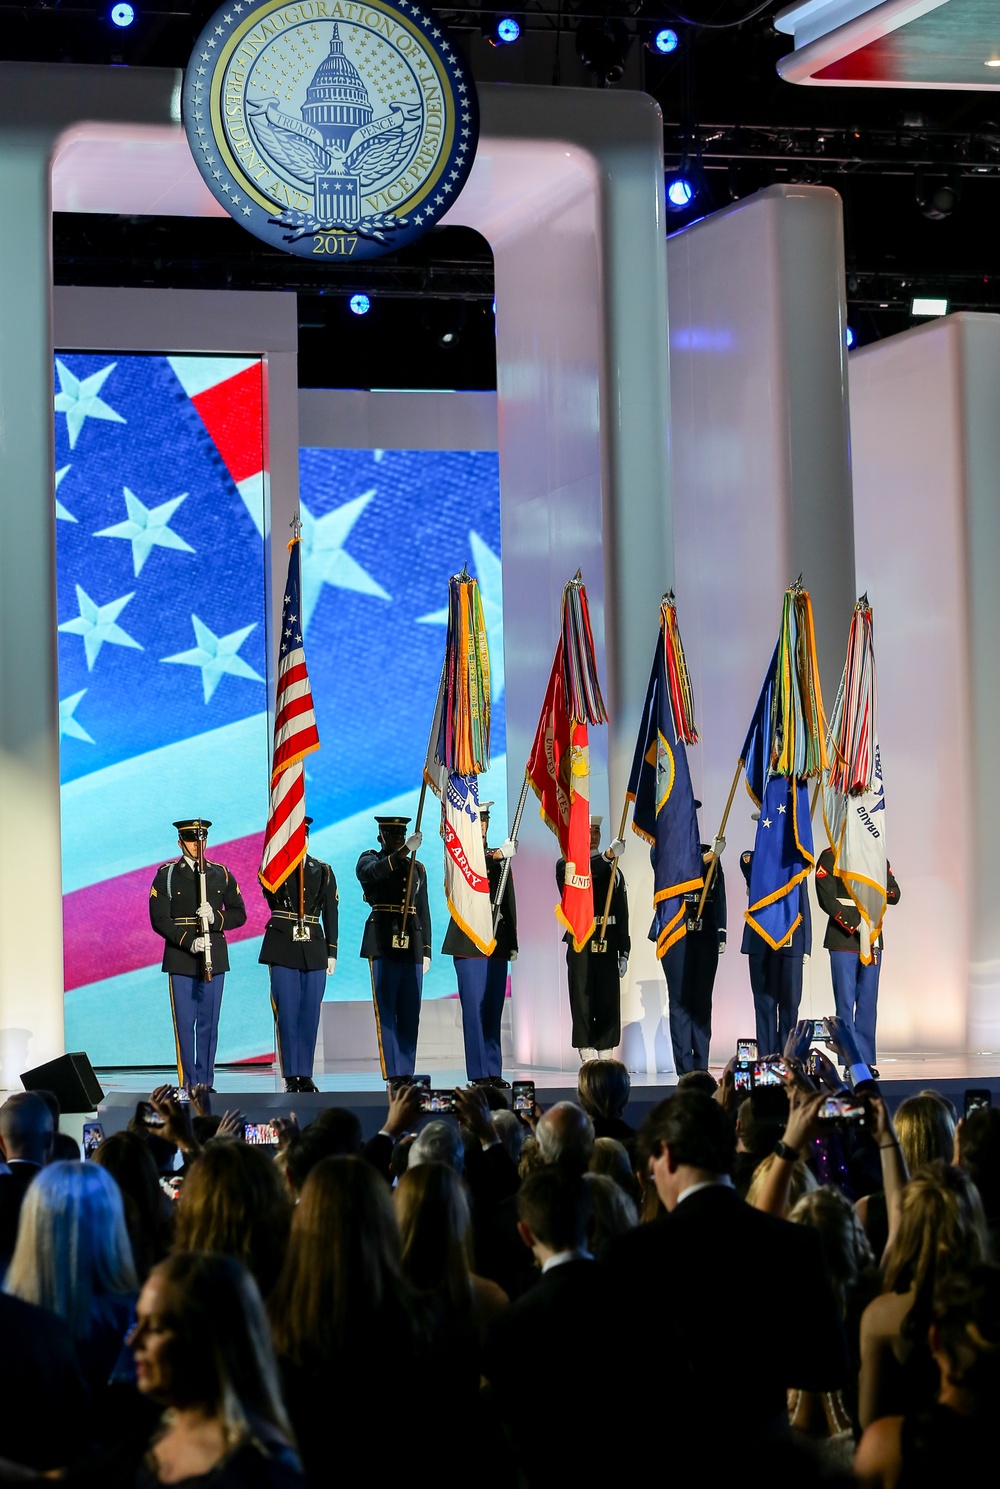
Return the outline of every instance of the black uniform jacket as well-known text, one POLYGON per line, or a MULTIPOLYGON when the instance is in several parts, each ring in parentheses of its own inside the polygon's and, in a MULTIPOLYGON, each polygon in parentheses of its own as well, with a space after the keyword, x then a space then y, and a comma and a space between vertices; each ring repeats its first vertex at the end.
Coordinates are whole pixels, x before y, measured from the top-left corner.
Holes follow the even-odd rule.
POLYGON ((325 968, 328 959, 337 957, 338 919, 338 896, 336 880, 330 865, 307 855, 302 866, 304 873, 304 904, 308 941, 294 940, 293 934, 298 922, 299 900, 299 869, 295 870, 274 892, 261 889, 271 911, 258 960, 261 963, 311 972, 325 968))
MULTIPOLYGON (((802 918, 790 941, 782 945, 774 954, 781 956, 801 957, 811 955, 812 943, 811 911, 806 881, 801 881, 798 887, 800 913, 802 918)), ((740 952, 750 955, 761 955, 772 950, 767 942, 745 921, 740 952)), ((741 855, 740 864, 746 883, 748 895, 754 851, 748 850, 741 855)))
POLYGON ((407 929, 410 945, 405 949, 393 948, 392 938, 402 930, 402 912, 409 869, 409 856, 401 850, 390 854, 383 850, 367 850, 358 860, 356 874, 371 912, 365 925, 360 955, 365 958, 390 958, 400 960, 420 961, 431 954, 431 924, 427 893, 426 869, 418 860, 415 866, 411 907, 407 929))
MULTIPOLYGON (((832 849, 827 848, 820 854, 815 872, 817 896, 821 908, 829 918, 823 945, 826 949, 859 953, 861 916, 857 906, 851 900, 843 880, 833 873, 834 858, 832 849)), ((900 890, 887 863, 887 903, 893 905, 899 902, 900 890)), ((883 941, 881 934, 873 944, 875 949, 881 949, 883 941)))
MULTIPOLYGON (((511 953, 518 950, 516 919, 516 908, 512 870, 508 875, 495 932, 497 944, 490 958, 508 961, 511 953)), ((483 957, 482 953, 453 920, 450 920, 442 948, 443 954, 462 957, 483 957)), ((491 905, 496 907, 496 898, 504 860, 488 856, 487 861, 491 905)))
MULTIPOLYGON (((159 866, 151 888, 149 906, 152 929, 165 940, 162 971, 199 978, 202 974, 204 966, 203 956, 188 949, 201 932, 196 913, 200 900, 198 875, 183 857, 159 866)), ((221 973, 230 970, 224 931, 242 927, 247 920, 247 912, 235 878, 225 866, 206 860, 206 896, 216 916, 211 928, 211 947, 214 973, 221 973)))
MULTIPOLYGON (((701 933, 688 930, 687 935, 701 934, 712 940, 717 940, 720 946, 725 946, 727 939, 727 907, 725 881, 721 859, 716 864, 702 915, 701 933)), ((701 888, 684 894, 685 916, 693 920, 697 915, 702 893, 701 888)), ((650 928, 648 939, 655 942, 659 939, 655 917, 650 928)), ((710 851, 710 845, 700 844, 703 857, 710 851)), ((703 862, 703 874, 707 876, 709 865, 703 862)))
MULTIPOLYGON (((617 867, 617 861, 613 864, 598 852, 591 855, 590 865, 593 888, 595 926, 594 939, 602 939, 601 919, 603 915, 611 873, 615 871, 615 886, 612 896, 605 937, 608 943, 608 950, 618 956, 629 956, 630 950, 627 892, 624 879, 617 867)), ((556 881, 561 895, 563 889, 565 874, 565 859, 559 858, 556 867, 556 881)), ((567 931, 563 937, 564 942, 572 943, 572 935, 567 931)))

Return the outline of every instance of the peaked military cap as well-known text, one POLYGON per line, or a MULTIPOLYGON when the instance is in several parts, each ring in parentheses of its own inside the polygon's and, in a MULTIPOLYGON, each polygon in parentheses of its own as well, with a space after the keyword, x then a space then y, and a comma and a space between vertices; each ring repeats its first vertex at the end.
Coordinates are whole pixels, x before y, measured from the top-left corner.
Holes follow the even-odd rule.
POLYGON ((387 826, 401 828, 405 827, 411 820, 409 816, 385 816, 375 815, 375 821, 380 826, 387 826))
POLYGON ((185 819, 177 821, 172 824, 177 830, 180 838, 190 841, 201 841, 206 839, 208 835, 208 830, 212 825, 211 820, 199 818, 185 819))

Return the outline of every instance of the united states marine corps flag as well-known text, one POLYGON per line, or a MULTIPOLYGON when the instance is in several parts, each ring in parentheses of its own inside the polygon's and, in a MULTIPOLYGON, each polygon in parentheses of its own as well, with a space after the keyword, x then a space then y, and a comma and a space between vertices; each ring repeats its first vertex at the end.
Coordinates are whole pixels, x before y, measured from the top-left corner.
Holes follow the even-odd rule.
POLYGON ((304 859, 306 850, 304 758, 319 747, 319 739, 303 644, 299 526, 297 518, 294 524, 295 535, 289 545, 289 566, 283 601, 278 671, 276 687, 274 735, 269 811, 259 877, 264 888, 273 893, 304 859))
POLYGON ((660 607, 660 628, 626 795, 634 804, 632 830, 651 845, 654 874, 654 925, 658 959, 687 932, 684 894, 703 888, 703 866, 695 805, 685 746, 699 741, 693 715, 693 699, 672 594, 668 594, 660 607))
POLYGON ((423 777, 441 801, 441 833, 445 847, 445 892, 449 910, 456 924, 485 956, 496 947, 483 836, 479 821, 478 774, 489 767, 490 731, 490 666, 485 623, 478 583, 464 571, 449 580, 449 615, 445 655, 423 777))
POLYGON ((820 775, 826 764, 825 727, 810 597, 798 581, 784 595, 781 629, 740 757, 749 793, 759 809, 746 920, 774 950, 787 943, 801 919, 795 887, 808 877, 814 862, 807 780, 820 775))
POLYGON ((833 873, 840 878, 860 914, 859 956, 866 966, 872 962, 872 947, 879 935, 887 901, 887 866, 884 793, 877 730, 877 695, 872 612, 865 595, 856 604, 852 618, 846 661, 829 732, 830 764, 824 776, 824 814, 827 833, 834 858, 833 873))
POLYGON ((563 591, 561 631, 526 773, 527 780, 540 799, 540 815, 558 839, 566 869, 561 904, 555 908, 556 917, 572 937, 574 950, 581 952, 595 929, 593 886, 590 870, 590 780, 588 725, 606 723, 607 715, 598 679, 586 591, 579 572, 563 591))

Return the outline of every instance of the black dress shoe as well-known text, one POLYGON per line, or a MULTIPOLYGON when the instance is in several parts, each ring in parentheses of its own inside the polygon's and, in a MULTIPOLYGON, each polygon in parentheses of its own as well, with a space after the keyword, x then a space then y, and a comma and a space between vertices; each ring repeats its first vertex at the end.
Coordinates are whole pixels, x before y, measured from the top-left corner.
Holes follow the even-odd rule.
POLYGON ((490 1087, 493 1083, 493 1078, 488 1076, 486 1077, 474 1078, 468 1083, 474 1087, 490 1087))
POLYGON ((297 1083, 297 1088, 300 1093, 318 1093, 319 1089, 311 1077, 299 1077, 297 1083))
POLYGON ((288 1077, 284 1079, 284 1089, 286 1093, 298 1093, 301 1089, 299 1078, 295 1077, 288 1077))
POLYGON ((506 1081, 503 1077, 498 1075, 490 1078, 490 1083, 494 1088, 503 1089, 510 1089, 510 1082, 506 1081))

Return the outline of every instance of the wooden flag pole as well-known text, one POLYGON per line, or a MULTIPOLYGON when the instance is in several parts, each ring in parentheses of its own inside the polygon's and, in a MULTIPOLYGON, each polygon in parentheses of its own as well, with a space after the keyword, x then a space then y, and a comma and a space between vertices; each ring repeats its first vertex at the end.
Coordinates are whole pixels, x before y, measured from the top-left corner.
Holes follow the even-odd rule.
MULTIPOLYGON (((717 838, 724 837, 729 815, 733 802, 740 776, 745 764, 744 759, 739 759, 718 833, 717 838)), ((710 863, 698 907, 697 920, 701 920, 706 902, 714 876, 718 855, 713 853, 712 859, 710 863)))
MULTIPOLYGON (((400 932, 393 937, 393 949, 407 949, 409 945, 408 918, 411 909, 413 885, 416 860, 416 850, 410 858, 406 888, 402 910, 402 922, 400 932)), ((426 778, 422 781, 417 811, 414 832, 419 832, 426 795, 427 784, 426 778)))
MULTIPOLYGON (((607 952, 607 926, 618 868, 618 861, 615 857, 612 861, 612 871, 609 881, 603 913, 599 923, 601 935, 593 949, 598 952, 607 952)), ((618 839, 623 839, 626 830, 628 810, 630 797, 626 795, 621 818, 618 839)))
MULTIPOLYGON (((501 911, 500 909, 510 872, 510 858, 504 860, 498 884, 495 902, 493 909, 493 928, 495 937, 499 923, 501 911)), ((527 798, 529 787, 529 780, 526 772, 509 834, 509 839, 516 844, 520 824, 527 798)))
POLYGON ((814 816, 817 802, 820 792, 822 784, 822 776, 817 781, 813 794, 810 809, 810 823, 814 816))

